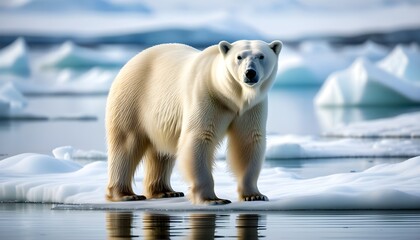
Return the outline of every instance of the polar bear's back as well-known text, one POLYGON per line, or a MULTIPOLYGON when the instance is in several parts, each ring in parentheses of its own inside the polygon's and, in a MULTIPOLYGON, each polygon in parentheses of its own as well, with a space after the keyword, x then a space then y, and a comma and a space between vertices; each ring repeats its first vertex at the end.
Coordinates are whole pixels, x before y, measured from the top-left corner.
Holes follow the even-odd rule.
POLYGON ((201 52, 201 51, 186 45, 178 44, 162 44, 147 49, 138 54, 129 61, 121 70, 117 76, 111 88, 108 99, 107 110, 107 129, 112 128, 116 128, 124 132, 131 132, 135 129, 141 132, 145 132, 148 136, 154 136, 151 140, 159 150, 170 153, 175 152, 181 128, 182 120, 182 93, 185 83, 185 76, 188 72, 188 67, 201 52))

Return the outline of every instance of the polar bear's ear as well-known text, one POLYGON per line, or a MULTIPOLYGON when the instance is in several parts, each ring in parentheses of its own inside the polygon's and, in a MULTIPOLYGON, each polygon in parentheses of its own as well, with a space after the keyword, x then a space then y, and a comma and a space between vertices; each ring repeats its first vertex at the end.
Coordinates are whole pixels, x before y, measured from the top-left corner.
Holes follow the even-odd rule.
POLYGON ((232 47, 232 46, 229 42, 225 41, 222 41, 218 44, 220 53, 222 53, 222 55, 226 55, 228 52, 232 47))
POLYGON ((281 51, 283 45, 281 41, 276 40, 274 41, 269 44, 270 48, 274 51, 276 55, 280 55, 279 54, 281 51))

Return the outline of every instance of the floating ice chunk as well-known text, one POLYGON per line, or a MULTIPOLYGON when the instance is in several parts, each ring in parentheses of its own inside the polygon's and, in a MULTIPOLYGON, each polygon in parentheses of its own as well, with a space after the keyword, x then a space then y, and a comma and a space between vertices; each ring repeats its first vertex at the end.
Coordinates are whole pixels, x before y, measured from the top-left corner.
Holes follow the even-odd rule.
POLYGON ((319 106, 328 106, 383 105, 394 105, 420 103, 420 85, 414 82, 406 81, 400 79, 379 68, 366 59, 359 58, 346 70, 333 73, 330 75, 315 98, 315 104, 319 106))
MULTIPOLYGON (((107 203, 104 198, 107 179, 107 162, 93 162, 83 167, 68 160, 59 160, 48 156, 36 154, 22 154, 0 161, 0 201, 10 201, 51 202, 78 205, 57 205, 56 210, 65 208, 72 209, 139 209, 172 210, 267 210, 318 209, 416 209, 420 208, 420 157, 413 158, 400 163, 392 164, 381 164, 361 172, 336 174, 306 179, 302 179, 287 172, 284 168, 272 167, 263 167, 259 180, 259 189, 269 197, 270 202, 236 202, 222 206, 191 205, 187 198, 155 199, 138 202, 107 203)), ((231 194, 236 191, 236 183, 231 175, 227 174, 229 170, 228 163, 217 161, 214 168, 215 190, 221 198, 235 199, 231 194)), ((177 170, 172 177, 172 185, 178 190, 186 192, 188 187, 177 170)), ((138 171, 135 178, 136 186, 136 192, 141 193, 142 187, 143 171, 138 171)))
POLYGON ((299 54, 295 51, 289 50, 285 47, 280 56, 278 66, 278 71, 275 82, 275 86, 290 86, 313 85, 319 85, 322 83, 322 79, 317 76, 308 66, 308 64, 304 57, 299 54))
POLYGON ((388 48, 372 41, 367 41, 360 45, 358 45, 345 47, 343 50, 344 55, 352 59, 355 59, 361 57, 365 58, 373 62, 377 61, 385 57, 389 52, 388 48))
POLYGON ((10 74, 15 74, 23 76, 26 76, 30 74, 30 70, 28 56, 27 47, 24 38, 19 38, 8 46, 0 50, 0 73, 3 74, 7 73, 10 74))
POLYGON ((378 63, 378 66, 388 72, 402 79, 411 81, 415 81, 420 82, 420 52, 415 50, 411 48, 399 45, 394 48, 394 49, 387 57, 378 63))
POLYGON ((53 149, 53 151, 52 151, 55 158, 60 159, 64 159, 68 160, 73 159, 81 159, 98 160, 102 160, 107 159, 107 154, 103 152, 95 150, 90 150, 88 151, 77 149, 71 146, 63 146, 53 149))
POLYGON ((7 116, 21 110, 26 106, 27 102, 24 96, 10 83, 5 83, 7 84, 0 84, 0 116, 7 116))
POLYGON ((38 66, 45 68, 88 68, 97 66, 104 67, 121 67, 127 60, 125 57, 109 55, 103 52, 92 49, 79 46, 75 45, 72 41, 67 41, 61 45, 58 49, 54 50, 49 54, 45 56, 38 60, 39 61, 38 66))
POLYGON ((341 56, 326 42, 304 42, 300 47, 300 51, 295 51, 286 45, 280 56, 278 71, 275 84, 277 86, 290 86, 313 85, 321 85, 329 74, 334 71, 340 70, 346 68, 351 62, 349 59, 341 56))
POLYGON ((404 114, 399 116, 390 118, 375 120, 360 122, 336 127, 325 132, 324 135, 328 136, 347 137, 377 137, 410 138, 420 138, 420 112, 416 112, 414 113, 404 114))

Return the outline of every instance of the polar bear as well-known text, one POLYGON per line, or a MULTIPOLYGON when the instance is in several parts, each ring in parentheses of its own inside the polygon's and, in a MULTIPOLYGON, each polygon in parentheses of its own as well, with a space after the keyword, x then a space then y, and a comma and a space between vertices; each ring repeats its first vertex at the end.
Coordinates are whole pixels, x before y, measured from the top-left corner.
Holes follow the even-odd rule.
POLYGON ((228 158, 231 169, 237 179, 239 199, 244 201, 269 200, 258 190, 257 182, 264 158, 266 142, 267 93, 273 84, 277 72, 278 58, 282 45, 281 41, 266 42, 255 40, 242 40, 232 43, 224 41, 200 51, 187 45, 177 44, 163 44, 146 49, 131 59, 121 70, 113 83, 107 100, 106 121, 108 152, 108 171, 109 177, 106 198, 111 201, 119 201, 142 200, 148 198, 179 197, 185 194, 173 190, 170 183, 170 177, 177 158, 190 188, 189 199, 196 204, 228 204, 229 200, 218 198, 215 193, 212 173, 215 151, 224 137, 228 136, 228 158), (144 195, 136 195, 132 189, 132 182, 135 171, 141 160, 144 164, 145 172, 143 181, 144 195))

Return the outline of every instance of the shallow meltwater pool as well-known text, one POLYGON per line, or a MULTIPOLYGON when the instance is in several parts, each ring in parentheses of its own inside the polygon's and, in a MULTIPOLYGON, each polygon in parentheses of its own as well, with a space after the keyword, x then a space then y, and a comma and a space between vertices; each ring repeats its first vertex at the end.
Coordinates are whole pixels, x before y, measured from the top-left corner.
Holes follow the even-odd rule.
POLYGON ((89 211, 67 210, 51 210, 51 204, 3 203, 0 206, 0 231, 2 239, 129 239, 264 239, 381 239, 417 239, 420 234, 420 211, 292 211, 270 212, 179 212, 129 211, 115 211, 93 210, 89 211))

